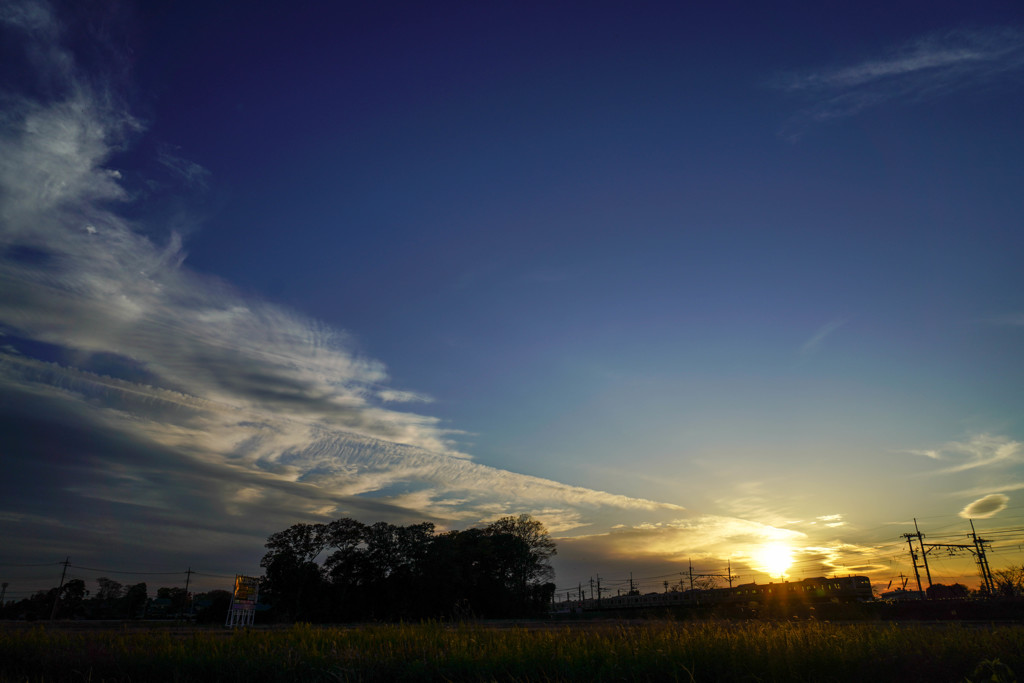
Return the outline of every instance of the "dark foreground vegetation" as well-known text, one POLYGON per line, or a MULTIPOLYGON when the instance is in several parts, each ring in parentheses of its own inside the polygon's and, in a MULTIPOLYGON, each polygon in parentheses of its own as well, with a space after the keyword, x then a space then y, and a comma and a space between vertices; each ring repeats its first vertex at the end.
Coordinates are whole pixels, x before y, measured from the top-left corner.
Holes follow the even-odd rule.
POLYGON ((856 624, 710 621, 706 622, 610 622, 563 625, 543 624, 496 627, 440 624, 366 626, 353 629, 299 625, 278 630, 114 629, 109 630, 22 625, 0 629, 0 681, 349 681, 664 681, 929 681, 1013 681, 1024 668, 1024 627, 933 624, 856 624))

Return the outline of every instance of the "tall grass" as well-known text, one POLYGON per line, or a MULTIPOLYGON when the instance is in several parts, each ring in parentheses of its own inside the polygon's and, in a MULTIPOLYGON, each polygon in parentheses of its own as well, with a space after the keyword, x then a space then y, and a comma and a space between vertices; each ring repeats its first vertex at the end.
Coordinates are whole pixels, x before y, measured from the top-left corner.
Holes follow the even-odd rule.
POLYGON ((766 681, 1013 681, 1012 671, 1024 671, 1024 627, 1011 626, 905 625, 744 622, 651 622, 640 624, 600 624, 499 628, 434 624, 323 628, 299 625, 285 630, 204 631, 116 630, 71 631, 45 627, 0 630, 0 681, 435 681, 766 681))

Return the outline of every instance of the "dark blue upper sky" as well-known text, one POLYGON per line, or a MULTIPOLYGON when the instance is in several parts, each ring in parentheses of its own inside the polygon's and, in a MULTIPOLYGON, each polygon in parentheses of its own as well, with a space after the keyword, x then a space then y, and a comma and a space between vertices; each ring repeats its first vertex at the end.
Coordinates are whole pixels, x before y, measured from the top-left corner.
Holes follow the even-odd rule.
MULTIPOLYGON (((536 513, 569 535, 676 521, 678 505, 696 515, 734 517, 811 538, 807 520, 840 517, 866 528, 920 514, 951 515, 980 500, 1012 510, 1022 488, 1024 388, 1024 229, 1024 10, 1012 3, 713 3, 298 3, 180 2, 44 4, 18 1, 2 16, 9 34, 0 81, 10 108, 4 140, 9 153, 5 249, 5 281, 18 284, 0 317, 10 350, 65 367, 209 401, 380 440, 393 446, 469 455, 478 465, 635 499, 668 506, 663 520, 615 517, 582 493, 530 500, 525 492, 471 507, 467 473, 380 475, 365 444, 350 453, 320 432, 301 438, 254 417, 232 438, 226 426, 195 426, 189 452, 232 453, 269 477, 302 452, 307 481, 345 460, 353 481, 320 484, 327 503, 307 514, 338 515, 344 496, 379 496, 405 515, 467 525, 503 511, 536 513), (103 248, 47 232, 51 223, 120 237, 103 248)), ((161 448, 185 448, 168 425, 180 422, 160 413, 145 435, 161 448)), ((22 368, 10 386, 62 384, 22 368)), ((650 541, 652 558, 682 552, 673 550, 650 541)))
POLYGON ((866 9, 860 3, 816 9, 717 5, 713 8, 595 4, 470 4, 433 7, 381 4, 263 10, 176 6, 145 11, 139 22, 137 75, 150 137, 210 171, 202 227, 187 239, 188 265, 352 331, 400 382, 431 394, 462 429, 522 433, 551 411, 542 403, 578 400, 589 388, 576 363, 605 363, 639 373, 718 372, 722 362, 745 372, 775 350, 787 354, 833 319, 854 319, 850 334, 887 336, 889 345, 934 357, 928 372, 959 363, 955 319, 972 320, 1020 309, 1021 195, 1020 74, 951 74, 936 84, 901 82, 899 73, 872 83, 797 89, 792 84, 813 74, 922 53, 928 40, 944 51, 992 46, 1008 24, 1019 28, 1020 13, 1008 6, 966 7, 959 3, 866 9), (830 101, 860 95, 863 89, 864 106, 830 101), (937 334, 953 339, 929 352, 937 334))

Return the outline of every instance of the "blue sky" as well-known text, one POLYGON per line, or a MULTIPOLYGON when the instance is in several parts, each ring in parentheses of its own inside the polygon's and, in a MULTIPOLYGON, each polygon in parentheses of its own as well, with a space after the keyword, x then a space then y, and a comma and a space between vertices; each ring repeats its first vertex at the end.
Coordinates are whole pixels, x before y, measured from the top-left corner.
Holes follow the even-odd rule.
MULTIPOLYGON (((901 537, 919 517, 925 532, 962 538, 970 517, 999 537, 992 565, 1019 564, 1024 416, 1024 230, 1024 11, 1004 3, 858 4, 682 7, 667 3, 374 3, 253 8, 250 3, 45 3, 19 0, 0 9, 4 35, 0 74, 0 412, 6 437, 0 516, 9 564, 81 558, 83 566, 153 567, 197 565, 214 572, 254 571, 266 536, 295 522, 345 517, 461 528, 524 511, 542 519, 558 539, 557 582, 572 585, 593 575, 672 576, 690 559, 765 581, 760 548, 783 545, 793 556, 790 577, 857 571, 882 584, 909 569, 901 537)), ((947 560, 940 576, 974 584, 971 559, 947 560)))

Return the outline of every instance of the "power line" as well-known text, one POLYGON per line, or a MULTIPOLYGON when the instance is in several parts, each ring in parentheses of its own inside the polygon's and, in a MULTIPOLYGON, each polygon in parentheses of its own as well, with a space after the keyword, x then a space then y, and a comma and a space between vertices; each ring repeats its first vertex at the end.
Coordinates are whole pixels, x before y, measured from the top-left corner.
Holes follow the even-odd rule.
POLYGON ((25 576, 18 572, 12 571, 17 568, 34 568, 63 566, 58 592, 67 580, 75 580, 90 581, 94 577, 85 575, 84 572, 131 577, 167 577, 169 583, 173 577, 185 576, 186 586, 190 583, 191 577, 202 577, 206 579, 222 579, 229 580, 234 578, 234 574, 220 574, 209 572, 200 572, 193 569, 174 571, 145 571, 104 568, 76 565, 67 560, 59 562, 31 563, 0 563, 0 568, 9 568, 11 571, 4 571, 6 581, 15 581, 23 586, 27 584, 41 586, 34 590, 10 590, 5 595, 29 596, 47 592, 54 589, 50 583, 51 579, 41 576, 25 576), (51 588, 41 587, 49 583, 51 588))
POLYGON ((123 570, 101 569, 81 566, 72 564, 71 567, 82 570, 117 574, 140 575, 170 575, 185 574, 185 571, 165 572, 153 572, 131 571, 123 570))

